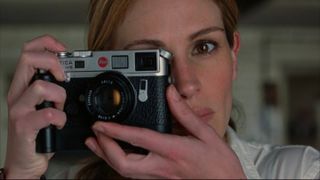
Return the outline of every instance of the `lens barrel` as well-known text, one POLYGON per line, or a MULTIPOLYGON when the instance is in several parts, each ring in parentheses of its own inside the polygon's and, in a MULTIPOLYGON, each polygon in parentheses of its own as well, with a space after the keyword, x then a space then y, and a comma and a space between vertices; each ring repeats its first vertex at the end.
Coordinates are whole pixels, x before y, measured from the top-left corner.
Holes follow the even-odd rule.
POLYGON ((93 78, 88 87, 86 95, 86 105, 88 110, 94 118, 94 120, 111 121, 116 122, 120 122, 126 119, 130 115, 133 110, 136 103, 136 94, 132 84, 125 76, 118 72, 113 71, 109 71, 96 76, 98 77, 93 78))

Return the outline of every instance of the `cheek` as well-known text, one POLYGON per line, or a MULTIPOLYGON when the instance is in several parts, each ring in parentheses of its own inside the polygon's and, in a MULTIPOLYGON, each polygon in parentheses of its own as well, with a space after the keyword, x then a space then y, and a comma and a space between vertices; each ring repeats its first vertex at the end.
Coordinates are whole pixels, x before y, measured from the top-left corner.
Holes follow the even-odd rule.
POLYGON ((204 73, 200 76, 203 77, 201 80, 203 96, 206 101, 206 104, 212 107, 216 111, 216 115, 214 119, 210 123, 220 136, 223 137, 226 127, 227 127, 230 116, 232 105, 232 84, 233 80, 232 65, 226 65, 222 66, 212 66, 201 73, 204 73))
POLYGON ((206 68, 198 72, 201 73, 198 77, 202 77, 201 83, 204 88, 206 92, 210 93, 210 96, 224 98, 225 96, 230 94, 232 87, 233 75, 233 71, 232 64, 228 63, 224 63, 219 66, 215 65, 210 66, 206 66, 206 68))

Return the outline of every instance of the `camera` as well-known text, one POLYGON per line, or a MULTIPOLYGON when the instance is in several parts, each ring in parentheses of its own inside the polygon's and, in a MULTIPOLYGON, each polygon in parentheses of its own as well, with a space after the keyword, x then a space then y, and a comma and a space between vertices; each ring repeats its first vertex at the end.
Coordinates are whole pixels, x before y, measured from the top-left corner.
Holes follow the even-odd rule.
MULTIPOLYGON (((46 128, 41 129, 37 137, 37 141, 36 145, 37 152, 44 153, 62 151, 84 150, 88 148, 84 144, 85 139, 90 136, 94 136, 91 127, 96 121, 114 122, 127 125, 151 129, 163 133, 170 133, 171 129, 170 113, 168 107, 166 99, 166 89, 170 83, 170 60, 173 54, 163 49, 157 49, 153 50, 89 51, 60 52, 56 53, 64 70, 67 78, 64 82, 57 82, 51 74, 40 69, 33 79, 39 79, 55 83, 63 87, 66 91, 67 95, 64 110, 67 116, 67 121, 63 129, 59 130, 52 125, 46 128)), ((45 101, 36 108, 39 109, 47 107, 53 107, 53 103, 45 101)))

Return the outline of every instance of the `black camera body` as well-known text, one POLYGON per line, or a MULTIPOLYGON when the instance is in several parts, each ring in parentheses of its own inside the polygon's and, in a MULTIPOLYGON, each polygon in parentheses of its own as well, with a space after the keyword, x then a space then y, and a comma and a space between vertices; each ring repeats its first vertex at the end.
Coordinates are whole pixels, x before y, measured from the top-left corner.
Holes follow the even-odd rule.
MULTIPOLYGON (((96 121, 116 122, 122 124, 146 128, 168 134, 171 130, 170 114, 166 99, 166 89, 170 83, 170 65, 171 53, 162 49, 155 50, 139 50, 117 51, 75 51, 71 53, 65 52, 61 52, 57 54, 67 77, 65 82, 58 82, 48 73, 41 71, 35 76, 35 79, 41 79, 53 82, 65 88, 67 95, 64 110, 67 116, 67 121, 65 127, 59 131, 52 126, 40 130, 37 139, 37 152, 44 153, 62 151, 84 150, 88 148, 84 144, 85 139, 90 136, 94 136, 91 127, 96 121)), ((52 106, 51 102, 45 102, 38 108, 43 108, 52 106)))

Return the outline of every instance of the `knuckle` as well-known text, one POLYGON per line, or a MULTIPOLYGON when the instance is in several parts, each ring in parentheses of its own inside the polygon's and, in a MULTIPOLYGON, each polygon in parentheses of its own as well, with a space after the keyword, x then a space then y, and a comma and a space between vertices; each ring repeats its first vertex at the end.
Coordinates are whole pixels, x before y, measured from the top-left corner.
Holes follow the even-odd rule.
POLYGON ((55 41, 54 37, 52 35, 48 34, 45 34, 41 36, 42 37, 39 37, 45 41, 55 41))
POLYGON ((51 35, 49 34, 45 34, 41 36, 38 38, 38 39, 44 43, 44 44, 54 42, 56 42, 55 38, 51 35))
POLYGON ((42 80, 35 80, 30 87, 33 92, 38 96, 42 97, 43 99, 58 102, 60 103, 65 102, 65 101, 67 97, 66 90, 62 87, 56 84, 42 80))
POLYGON ((60 43, 54 36, 47 34, 44 36, 44 42, 48 44, 55 45, 60 44, 60 43))
POLYGON ((43 118, 49 120, 47 121, 52 122, 54 119, 54 111, 53 113, 54 109, 52 108, 45 108, 43 111, 43 118))
POLYGON ((20 58, 20 62, 24 65, 30 64, 29 63, 29 62, 31 58, 31 53, 29 52, 22 52, 20 58))
POLYGON ((30 49, 30 47, 33 41, 32 40, 30 41, 24 42, 22 48, 23 53, 24 52, 29 50, 27 49, 30 49))
POLYGON ((54 108, 47 108, 43 110, 43 118, 47 120, 50 124, 53 124, 57 126, 61 126, 60 127, 64 125, 66 121, 66 114, 63 112, 61 112, 57 110, 54 108))
POLYGON ((32 90, 37 94, 43 95, 45 92, 47 88, 46 86, 46 82, 42 80, 37 80, 33 82, 31 86, 32 90))

